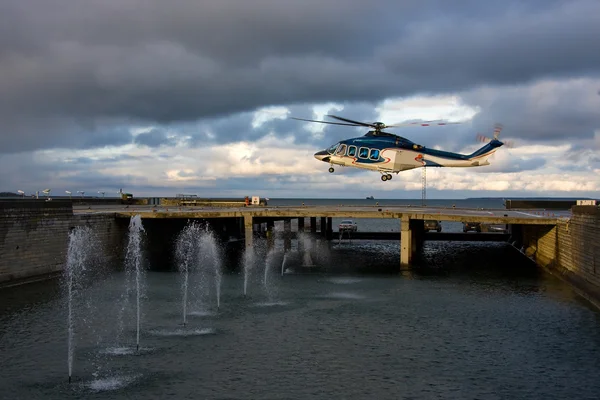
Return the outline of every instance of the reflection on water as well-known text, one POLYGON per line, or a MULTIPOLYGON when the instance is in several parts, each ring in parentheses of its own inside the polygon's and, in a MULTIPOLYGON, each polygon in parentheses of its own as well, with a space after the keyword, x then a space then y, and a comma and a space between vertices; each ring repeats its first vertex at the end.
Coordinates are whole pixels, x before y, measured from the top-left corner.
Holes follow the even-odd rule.
POLYGON ((398 274, 399 243, 356 241, 330 246, 326 267, 303 274, 272 274, 268 279, 278 297, 272 301, 264 291, 253 290, 250 296, 243 296, 244 276, 237 271, 223 277, 219 312, 193 311, 185 327, 181 325, 181 290, 177 274, 149 272, 141 337, 143 357, 132 353, 136 343, 113 346, 119 284, 125 276, 116 272, 88 289, 89 311, 78 338, 73 385, 66 385, 65 305, 54 281, 0 291, 0 353, 3 361, 0 376, 1 398, 45 398, 50 399, 105 398, 107 390, 111 399, 142 398, 284 398, 288 399, 377 398, 436 398, 467 399, 536 398, 540 399, 595 398, 600 391, 600 315, 577 297, 569 287, 538 269, 506 244, 429 242, 415 261, 419 268, 407 274, 398 274))

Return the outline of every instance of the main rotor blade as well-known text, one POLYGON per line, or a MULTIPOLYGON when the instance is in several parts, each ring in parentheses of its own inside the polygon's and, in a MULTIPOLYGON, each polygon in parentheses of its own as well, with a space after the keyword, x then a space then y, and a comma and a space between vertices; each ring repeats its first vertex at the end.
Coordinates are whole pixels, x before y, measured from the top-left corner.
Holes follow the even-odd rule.
POLYGON ((437 121, 424 121, 420 122, 402 123, 390 125, 385 126, 388 128, 393 127, 415 126, 439 126, 455 124, 461 124, 461 122, 442 122, 435 120, 437 121))
POLYGON ((376 127, 372 124, 361 122, 356 121, 340 117, 333 115, 326 115, 329 117, 334 118, 338 120, 344 121, 346 122, 355 124, 361 126, 370 127, 374 127, 372 128, 376 127))
POLYGON ((360 126, 363 124, 357 124, 341 123, 325 121, 321 121, 317 120, 307 119, 293 117, 289 117, 292 119, 304 121, 321 123, 326 124, 340 125, 349 126, 360 126))

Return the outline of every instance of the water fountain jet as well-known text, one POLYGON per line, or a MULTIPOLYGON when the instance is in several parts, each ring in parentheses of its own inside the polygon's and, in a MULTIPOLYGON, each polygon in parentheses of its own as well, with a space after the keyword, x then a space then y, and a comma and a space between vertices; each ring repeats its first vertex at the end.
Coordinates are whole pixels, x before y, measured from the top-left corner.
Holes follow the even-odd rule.
POLYGON ((67 254, 67 260, 64 275, 67 291, 68 312, 67 313, 67 326, 68 336, 67 341, 68 380, 71 384, 74 360, 75 340, 75 302, 78 298, 82 290, 83 280, 91 253, 93 238, 91 229, 88 227, 76 227, 69 233, 69 242, 67 254))
POLYGON ((243 291, 243 295, 246 296, 247 294, 248 281, 250 277, 255 262, 256 256, 254 249, 251 247, 246 249, 244 253, 243 264, 244 282, 243 291))
POLYGON ((190 294, 195 294, 199 297, 210 292, 209 286, 206 285, 208 278, 212 277, 215 286, 217 309, 220 309, 220 288, 222 279, 221 264, 222 259, 215 235, 207 226, 203 226, 196 222, 192 222, 185 227, 179 235, 176 248, 176 256, 182 278, 182 301, 183 325, 186 327, 190 294), (192 285, 192 277, 198 277, 199 281, 196 285, 192 285))
POLYGON ((142 233, 144 231, 140 214, 130 218, 128 245, 125 259, 127 274, 128 278, 133 273, 135 277, 136 307, 136 351, 139 351, 140 333, 141 307, 141 301, 140 303, 143 270, 141 264, 142 259, 141 252, 141 247, 142 233))

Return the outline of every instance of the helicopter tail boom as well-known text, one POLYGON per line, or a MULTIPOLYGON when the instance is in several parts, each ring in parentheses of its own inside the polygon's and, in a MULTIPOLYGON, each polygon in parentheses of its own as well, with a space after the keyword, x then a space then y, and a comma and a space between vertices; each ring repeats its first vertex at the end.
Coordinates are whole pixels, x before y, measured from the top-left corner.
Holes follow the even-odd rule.
POLYGON ((495 152, 497 148, 501 147, 504 143, 496 139, 494 139, 482 147, 471 154, 467 156, 469 160, 487 159, 486 155, 489 156, 495 152))

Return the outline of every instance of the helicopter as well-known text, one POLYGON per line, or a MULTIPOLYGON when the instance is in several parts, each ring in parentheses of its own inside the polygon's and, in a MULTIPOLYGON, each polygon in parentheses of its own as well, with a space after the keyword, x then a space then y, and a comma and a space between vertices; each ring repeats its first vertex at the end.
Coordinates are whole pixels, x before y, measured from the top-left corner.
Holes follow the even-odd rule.
POLYGON ((364 136, 347 139, 334 144, 327 149, 313 154, 316 159, 330 164, 329 173, 335 172, 334 166, 353 167, 381 172, 381 181, 388 181, 392 179, 392 174, 421 167, 476 167, 490 165, 488 158, 500 147, 505 144, 497 139, 502 129, 502 125, 497 124, 492 139, 478 134, 479 141, 488 142, 483 147, 468 155, 433 149, 415 143, 401 136, 385 132, 383 129, 407 126, 426 126, 457 124, 461 122, 445 122, 433 121, 413 122, 390 125, 379 122, 368 123, 356 121, 333 115, 326 116, 342 122, 323 121, 291 117, 292 119, 326 124, 372 128, 364 136))

